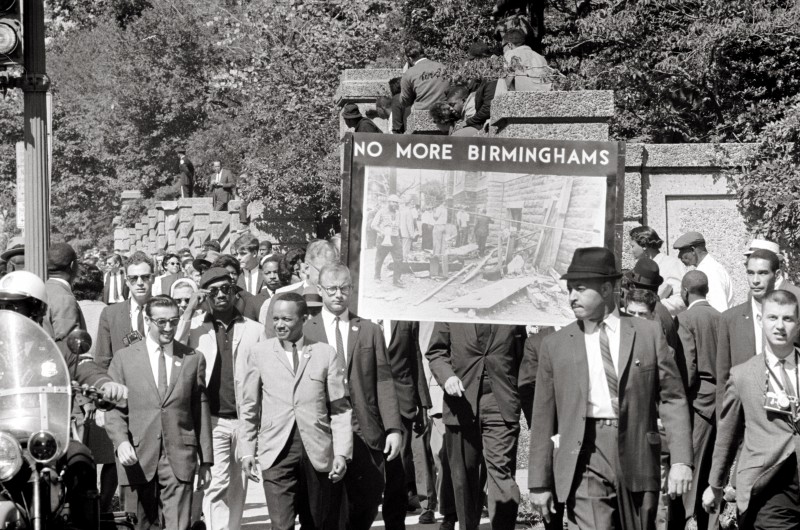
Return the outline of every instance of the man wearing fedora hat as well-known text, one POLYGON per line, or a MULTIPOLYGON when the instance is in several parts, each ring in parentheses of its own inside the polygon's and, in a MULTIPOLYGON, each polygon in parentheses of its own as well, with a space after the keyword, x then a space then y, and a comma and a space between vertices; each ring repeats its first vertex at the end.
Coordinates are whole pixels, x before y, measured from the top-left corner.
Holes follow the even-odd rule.
POLYGON ((705 273, 708 278, 709 285, 708 302, 718 311, 723 312, 732 306, 733 302, 732 284, 730 276, 726 268, 707 251, 705 238, 700 232, 690 231, 680 236, 673 244, 673 248, 678 250, 681 261, 688 267, 693 267, 705 273))
POLYGON ((673 352, 667 344, 660 326, 650 321, 620 315, 615 294, 616 283, 623 276, 617 269, 614 255, 604 247, 578 248, 563 279, 567 281, 570 302, 577 321, 544 339, 539 352, 533 412, 529 465, 529 486, 534 507, 548 521, 556 502, 565 502, 569 524, 582 528, 625 529, 654 529, 660 487, 660 438, 656 420, 662 421, 672 462, 668 477, 668 493, 673 497, 689 491, 692 477, 692 453, 690 415, 683 386, 673 352))
POLYGON ((342 117, 348 128, 353 128, 355 133, 381 133, 383 132, 370 118, 363 117, 356 103, 348 103, 343 107, 342 117))
POLYGON ((390 194, 386 206, 377 213, 372 222, 371 226, 378 234, 374 273, 374 279, 380 282, 382 267, 386 257, 391 253, 393 261, 393 284, 397 287, 403 287, 401 280, 403 258, 401 232, 401 214, 399 208, 399 196, 390 194))

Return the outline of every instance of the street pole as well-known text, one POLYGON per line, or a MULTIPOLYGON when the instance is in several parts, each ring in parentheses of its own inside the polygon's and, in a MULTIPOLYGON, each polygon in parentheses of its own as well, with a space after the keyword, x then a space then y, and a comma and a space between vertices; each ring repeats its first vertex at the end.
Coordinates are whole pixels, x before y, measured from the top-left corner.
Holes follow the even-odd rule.
POLYGON ((46 74, 44 7, 43 0, 24 0, 23 22, 25 74, 21 81, 24 94, 25 187, 25 268, 45 280, 47 279, 47 255, 50 233, 49 204, 48 128, 47 109, 47 94, 49 86, 49 79, 46 74))

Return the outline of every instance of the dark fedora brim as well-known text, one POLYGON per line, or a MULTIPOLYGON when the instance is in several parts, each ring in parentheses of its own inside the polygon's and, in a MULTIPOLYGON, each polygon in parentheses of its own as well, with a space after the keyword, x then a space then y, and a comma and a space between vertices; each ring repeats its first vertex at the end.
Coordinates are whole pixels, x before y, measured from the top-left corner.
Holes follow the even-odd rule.
POLYGON ((602 273, 596 272, 586 272, 574 271, 572 272, 567 272, 561 276, 561 280, 591 279, 610 279, 608 280, 618 279, 622 277, 622 273, 617 273, 610 275, 602 273))
POLYGON ((643 276, 635 275, 631 270, 624 275, 626 279, 635 285, 646 288, 653 287, 658 287, 664 283, 664 279, 659 274, 656 278, 652 279, 641 277, 643 276))

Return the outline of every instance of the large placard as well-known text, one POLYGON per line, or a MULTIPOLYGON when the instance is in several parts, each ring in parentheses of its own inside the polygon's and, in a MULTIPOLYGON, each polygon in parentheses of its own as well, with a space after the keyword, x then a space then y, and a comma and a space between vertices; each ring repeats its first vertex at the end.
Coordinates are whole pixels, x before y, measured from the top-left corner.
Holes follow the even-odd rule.
POLYGON ((573 319, 565 283, 560 280, 576 248, 603 245, 621 255, 624 170, 624 143, 611 142, 540 140, 410 135, 348 134, 344 141, 342 205, 343 258, 353 272, 352 309, 365 318, 398 320, 550 325, 564 325, 573 319))

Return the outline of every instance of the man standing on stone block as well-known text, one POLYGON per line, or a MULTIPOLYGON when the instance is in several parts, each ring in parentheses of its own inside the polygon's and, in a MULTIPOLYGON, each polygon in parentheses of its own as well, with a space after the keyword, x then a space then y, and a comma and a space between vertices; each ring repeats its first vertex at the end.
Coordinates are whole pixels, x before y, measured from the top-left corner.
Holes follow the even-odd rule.
POLYGON ((185 149, 181 148, 176 151, 179 155, 179 169, 180 175, 181 197, 184 198, 192 198, 194 191, 194 182, 195 170, 193 164, 186 155, 185 149))
POLYGON ((236 188, 236 180, 230 170, 222 168, 220 161, 213 161, 213 172, 209 181, 209 195, 212 199, 213 209, 216 211, 222 211, 227 209, 228 202, 233 198, 236 188))
POLYGON ((445 66, 438 62, 432 61, 426 58, 422 45, 417 41, 412 40, 405 44, 404 52, 408 63, 409 69, 401 76, 401 103, 404 108, 412 108, 416 110, 430 110, 436 102, 445 101, 447 91, 450 83, 444 75, 445 66))

